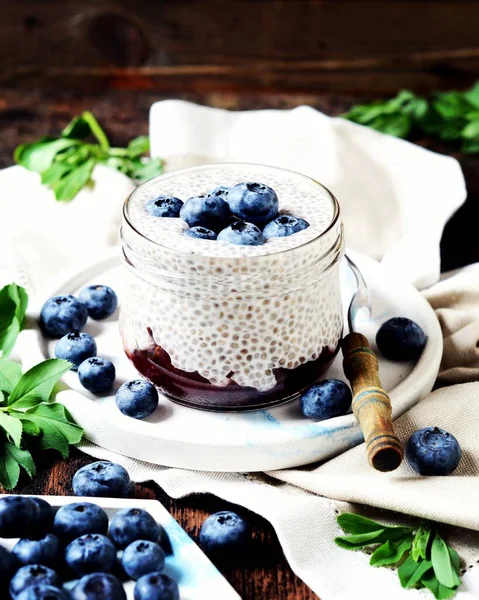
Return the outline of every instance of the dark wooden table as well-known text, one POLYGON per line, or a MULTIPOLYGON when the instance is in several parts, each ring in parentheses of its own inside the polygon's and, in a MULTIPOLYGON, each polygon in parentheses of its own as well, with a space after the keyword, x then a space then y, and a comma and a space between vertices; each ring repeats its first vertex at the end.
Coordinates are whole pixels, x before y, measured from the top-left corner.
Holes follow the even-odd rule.
MULTIPOLYGON (((92 110, 106 129, 114 144, 123 145, 133 137, 148 132, 148 111, 151 103, 164 97, 152 92, 113 91, 80 95, 70 92, 45 92, 4 90, 0 97, 0 125, 2 133, 0 153, 0 168, 12 164, 12 151, 19 143, 32 140, 44 135, 55 135, 76 114, 86 109, 92 110)), ((243 564, 223 569, 224 574, 244 599, 311 599, 316 597, 291 571, 283 555, 275 534, 269 523, 256 515, 248 514, 253 529, 255 542, 254 551, 243 564)), ((479 260, 479 248, 476 242, 477 238, 479 183, 479 170, 477 157, 460 158, 468 182, 469 200, 448 225, 442 243, 442 258, 444 270, 479 260)), ((367 96, 348 95, 248 94, 211 93, 199 95, 174 95, 202 103, 231 109, 274 108, 288 108, 306 103, 332 115, 340 114, 352 104, 367 96)), ((170 499, 156 484, 144 484, 135 486, 135 498, 159 499, 193 538, 197 539, 199 528, 207 514, 230 507, 226 502, 209 495, 197 495, 179 500, 170 499)), ((71 480, 75 470, 93 460, 74 449, 68 461, 59 460, 53 453, 45 453, 40 462, 38 473, 33 482, 23 478, 16 493, 68 495, 72 493, 71 480)), ((427 140, 418 140, 425 145, 439 150, 443 149, 427 140)), ((244 509, 237 507, 238 512, 246 514, 244 509)))

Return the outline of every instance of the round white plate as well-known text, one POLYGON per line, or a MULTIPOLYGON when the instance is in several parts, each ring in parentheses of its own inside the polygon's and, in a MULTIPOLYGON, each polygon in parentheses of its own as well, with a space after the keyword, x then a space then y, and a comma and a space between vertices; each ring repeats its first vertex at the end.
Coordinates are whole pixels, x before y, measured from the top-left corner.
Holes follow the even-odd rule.
MULTIPOLYGON (((86 438, 99 445, 123 455, 157 464, 205 471, 260 471, 294 467, 331 457, 361 442, 362 435, 355 417, 351 414, 321 422, 312 422, 302 416, 296 401, 272 409, 238 413, 214 413, 187 408, 172 402, 161 394, 159 408, 153 415, 142 421, 129 418, 121 414, 115 405, 114 394, 122 383, 139 375, 123 354, 116 314, 102 322, 89 320, 85 329, 96 338, 99 355, 109 357, 117 368, 117 381, 111 394, 100 397, 88 393, 79 383, 76 372, 68 372, 63 379, 66 389, 58 394, 58 400, 65 404, 77 422, 84 428, 86 438)), ((380 357, 380 375, 384 386, 391 396, 394 418, 400 415, 430 392, 438 372, 442 351, 442 337, 438 322, 433 311, 417 290, 410 285, 396 281, 393 274, 388 273, 375 261, 349 252, 363 273, 372 291, 373 315, 369 321, 357 324, 358 330, 367 336, 376 352, 374 338, 379 325, 392 316, 406 316, 421 324, 428 336, 428 343, 418 363, 392 363, 380 357)), ((66 293, 76 294, 87 284, 107 284, 117 291, 121 303, 123 267, 116 249, 101 260, 61 278, 33 304, 31 316, 37 317, 39 308, 49 296, 66 293)), ((55 341, 47 341, 36 327, 23 331, 18 342, 25 369, 53 355, 55 341)), ((346 308, 355 289, 354 279, 345 262, 342 272, 343 303, 346 308)), ((340 353, 325 376, 344 379, 340 353)))

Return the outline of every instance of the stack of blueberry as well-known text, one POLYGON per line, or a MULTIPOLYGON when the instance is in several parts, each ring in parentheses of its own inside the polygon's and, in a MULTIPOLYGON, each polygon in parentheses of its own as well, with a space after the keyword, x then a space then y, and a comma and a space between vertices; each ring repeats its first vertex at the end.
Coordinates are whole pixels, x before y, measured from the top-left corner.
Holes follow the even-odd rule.
POLYGON ((279 203, 277 195, 273 189, 262 183, 247 182, 238 184, 231 188, 219 186, 207 194, 192 197, 185 202, 173 196, 161 196, 149 200, 146 204, 146 212, 155 217, 182 218, 190 227, 184 234, 195 239, 220 240, 238 245, 262 245, 269 239, 275 237, 286 237, 309 227, 309 223, 301 218, 285 214, 278 215, 279 203))

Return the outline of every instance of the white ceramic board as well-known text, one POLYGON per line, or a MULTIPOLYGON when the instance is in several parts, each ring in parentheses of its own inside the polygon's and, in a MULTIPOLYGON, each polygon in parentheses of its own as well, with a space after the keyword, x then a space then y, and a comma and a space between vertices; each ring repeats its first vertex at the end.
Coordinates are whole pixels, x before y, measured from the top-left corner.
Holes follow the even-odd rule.
MULTIPOLYGON (((333 456, 361 442, 362 435, 355 417, 351 414, 316 423, 304 418, 299 411, 298 402, 293 402, 267 410, 236 413, 214 413, 187 408, 173 403, 165 396, 161 396, 159 410, 143 421, 131 419, 121 414, 114 403, 115 390, 126 380, 137 377, 136 371, 123 354, 116 314, 105 321, 99 322, 89 320, 85 330, 96 337, 99 355, 109 357, 116 365, 118 377, 112 393, 101 397, 90 394, 80 385, 75 372, 69 372, 64 378, 65 390, 59 393, 58 399, 66 405, 76 420, 85 430, 88 440, 113 451, 134 458, 158 464, 191 469, 217 471, 261 471, 293 467, 310 463, 333 456)), ((367 336, 376 352, 374 338, 379 325, 392 316, 406 316, 418 322, 428 334, 427 345, 418 363, 394 363, 379 357, 382 383, 391 396, 394 418, 399 416, 431 391, 438 371, 442 352, 442 337, 438 322, 432 309, 417 290, 407 283, 398 281, 377 262, 349 252, 363 273, 372 291, 373 313, 371 320, 358 323, 358 330, 367 336)), ((32 305, 32 328, 23 332, 18 343, 25 368, 53 355, 55 341, 43 339, 36 324, 39 308, 47 298, 60 293, 76 294, 87 284, 107 284, 117 291, 121 303, 123 271, 119 256, 116 250, 97 262, 58 278, 32 305)), ((354 278, 344 262, 342 273, 343 304, 346 310, 355 288, 354 278)), ((341 353, 325 376, 344 379, 341 353)))

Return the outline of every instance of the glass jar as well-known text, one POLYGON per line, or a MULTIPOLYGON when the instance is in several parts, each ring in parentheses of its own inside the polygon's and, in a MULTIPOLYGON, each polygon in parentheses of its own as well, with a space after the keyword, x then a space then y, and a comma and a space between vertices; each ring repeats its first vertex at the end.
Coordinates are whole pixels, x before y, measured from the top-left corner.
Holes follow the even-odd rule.
POLYGON ((339 266, 344 249, 343 230, 337 200, 325 187, 308 177, 279 168, 242 164, 217 164, 179 170, 153 179, 136 189, 125 203, 121 233, 126 283, 121 307, 120 326, 125 352, 141 374, 150 380, 174 401, 192 407, 211 410, 237 410, 269 407, 292 399, 321 378, 338 351, 343 327, 339 266), (220 185, 231 186, 248 180, 267 184, 278 193, 281 212, 291 213, 310 222, 310 227, 291 236, 269 240, 262 246, 237 246, 226 242, 193 239, 183 234, 188 225, 179 219, 151 217, 145 210, 145 202, 160 195, 172 195, 183 199, 209 191, 220 185))

